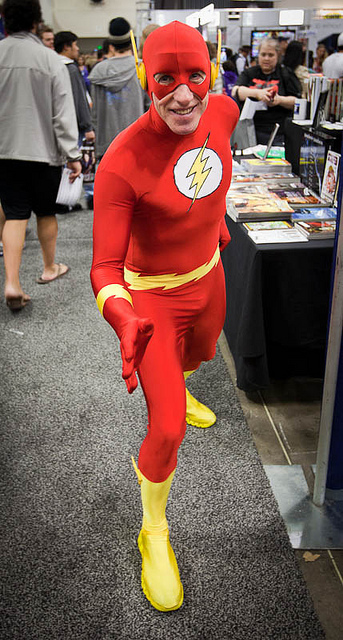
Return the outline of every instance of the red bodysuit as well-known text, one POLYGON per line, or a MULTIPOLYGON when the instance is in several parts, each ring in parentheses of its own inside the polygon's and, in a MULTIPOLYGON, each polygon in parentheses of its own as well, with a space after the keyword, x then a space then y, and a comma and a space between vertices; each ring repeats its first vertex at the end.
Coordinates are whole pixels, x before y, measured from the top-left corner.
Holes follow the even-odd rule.
MULTIPOLYGON (((118 284, 124 286, 132 297, 134 311, 138 316, 152 318, 155 328, 138 371, 147 404, 149 418, 148 431, 139 453, 139 469, 151 482, 163 482, 176 466, 178 449, 185 432, 186 399, 183 371, 193 370, 214 356, 216 343, 224 322, 225 310, 225 282, 217 243, 227 240, 225 217, 225 198, 231 178, 230 136, 237 122, 239 113, 236 103, 226 96, 210 95, 208 105, 195 132, 185 136, 174 134, 159 116, 152 103, 149 111, 116 138, 105 155, 96 174, 94 209, 94 253, 91 277, 95 296, 107 285, 118 284)), ((105 300, 103 315, 117 330, 113 314, 117 303, 129 305, 129 301, 112 297, 105 300)))

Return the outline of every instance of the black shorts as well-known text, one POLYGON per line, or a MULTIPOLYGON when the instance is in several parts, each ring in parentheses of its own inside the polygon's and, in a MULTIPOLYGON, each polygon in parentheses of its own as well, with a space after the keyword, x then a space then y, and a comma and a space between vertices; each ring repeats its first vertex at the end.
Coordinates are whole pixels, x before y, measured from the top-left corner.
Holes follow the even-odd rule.
POLYGON ((62 167, 51 166, 46 163, 28 161, 0 159, 0 200, 7 220, 22 220, 29 219, 32 211, 39 217, 55 215, 58 211, 59 207, 56 203, 56 199, 60 182, 62 167))

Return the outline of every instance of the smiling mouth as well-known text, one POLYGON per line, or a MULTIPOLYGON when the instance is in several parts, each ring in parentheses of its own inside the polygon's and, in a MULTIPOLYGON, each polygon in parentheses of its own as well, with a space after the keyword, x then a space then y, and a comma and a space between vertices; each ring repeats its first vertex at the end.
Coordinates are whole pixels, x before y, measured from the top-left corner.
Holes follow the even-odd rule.
POLYGON ((186 109, 174 109, 170 110, 173 111, 175 114, 183 116, 184 115, 188 115, 192 112, 196 105, 193 106, 186 109))

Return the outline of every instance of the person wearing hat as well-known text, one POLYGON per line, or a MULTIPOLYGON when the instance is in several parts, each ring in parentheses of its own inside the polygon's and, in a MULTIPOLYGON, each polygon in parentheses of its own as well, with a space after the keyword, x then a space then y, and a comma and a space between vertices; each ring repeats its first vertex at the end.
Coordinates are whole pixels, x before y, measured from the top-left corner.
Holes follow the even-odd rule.
POLYGON ((130 32, 130 24, 122 17, 112 19, 109 26, 110 37, 106 41, 107 46, 106 57, 93 68, 90 74, 92 101, 93 99, 92 120, 96 136, 95 152, 98 160, 102 157, 112 141, 118 134, 136 120, 149 108, 150 100, 140 86, 136 74, 135 63, 132 51, 130 32))
POLYGON ((230 184, 232 167, 230 137, 239 117, 238 107, 232 99, 222 95, 208 95, 219 69, 219 55, 216 65, 211 65, 205 41, 196 29, 176 21, 152 31, 143 47, 143 63, 136 65, 140 81, 152 100, 149 111, 116 138, 101 161, 95 179, 93 260, 91 279, 99 310, 119 336, 123 365, 122 374, 130 394, 137 388, 137 372, 145 395, 149 422, 146 436, 141 446, 136 471, 141 489, 143 520, 138 542, 142 558, 142 589, 149 602, 159 611, 171 611, 179 608, 183 601, 183 589, 175 556, 170 543, 165 510, 177 463, 178 448, 185 434, 186 423, 202 428, 211 427, 217 419, 212 411, 192 397, 185 387, 185 380, 201 363, 214 357, 217 339, 223 326, 225 314, 225 283, 220 253, 230 240, 225 221, 225 197, 230 184))
POLYGON ((343 76, 343 32, 338 36, 337 43, 337 51, 329 56, 325 59, 322 66, 323 74, 329 78, 333 79, 342 78, 343 76))

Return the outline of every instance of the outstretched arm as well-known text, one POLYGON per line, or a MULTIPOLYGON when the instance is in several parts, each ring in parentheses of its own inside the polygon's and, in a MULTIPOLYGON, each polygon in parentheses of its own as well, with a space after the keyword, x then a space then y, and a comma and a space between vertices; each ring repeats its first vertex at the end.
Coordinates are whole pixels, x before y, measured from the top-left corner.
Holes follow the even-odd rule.
POLYGON ((135 195, 133 189, 127 182, 110 171, 99 168, 96 175, 94 197, 93 258, 91 273, 91 280, 94 292, 100 312, 111 325, 119 338, 123 365, 122 370, 122 375, 125 380, 129 393, 133 392, 137 386, 136 371, 143 357, 147 345, 153 333, 153 322, 148 318, 141 318, 134 312, 131 296, 124 282, 123 270, 130 237, 132 216, 135 202, 135 195))

